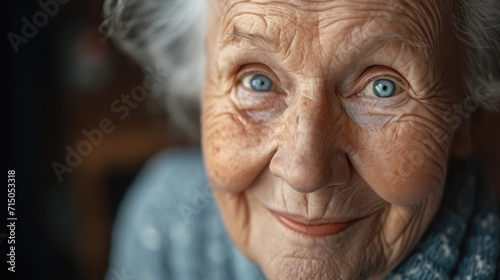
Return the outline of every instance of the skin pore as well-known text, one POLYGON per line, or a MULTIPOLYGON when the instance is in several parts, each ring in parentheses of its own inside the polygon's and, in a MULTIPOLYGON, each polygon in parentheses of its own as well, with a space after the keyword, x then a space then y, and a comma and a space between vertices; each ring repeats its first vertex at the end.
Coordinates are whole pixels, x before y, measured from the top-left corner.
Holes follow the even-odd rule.
POLYGON ((447 161, 454 132, 444 118, 445 111, 463 95, 460 52, 449 22, 448 1, 427 0, 291 1, 213 1, 210 5, 207 40, 207 73, 203 98, 202 131, 203 152, 208 176, 229 234, 239 249, 262 268, 268 279, 375 279, 384 277, 410 253, 428 226, 440 205, 447 166, 447 161), (349 222, 349 226, 338 233, 318 236, 305 234, 292 230, 281 223, 272 212, 283 213, 306 223, 324 222, 337 223, 349 222), (390 97, 377 97, 375 85, 396 85, 390 97), (262 81, 271 86, 260 90, 251 83, 262 81))

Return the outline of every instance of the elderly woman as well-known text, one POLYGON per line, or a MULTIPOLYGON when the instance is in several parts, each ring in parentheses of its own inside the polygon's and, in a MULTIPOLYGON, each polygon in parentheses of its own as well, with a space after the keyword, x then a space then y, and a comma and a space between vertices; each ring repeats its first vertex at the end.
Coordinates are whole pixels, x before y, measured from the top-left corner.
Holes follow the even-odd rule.
POLYGON ((153 91, 163 93, 171 116, 182 126, 189 124, 189 116, 178 108, 201 94, 202 150, 178 150, 163 152, 149 163, 124 201, 115 227, 113 247, 108 279, 189 279, 492 279, 499 276, 500 236, 499 220, 487 181, 470 158, 468 130, 471 117, 478 108, 492 107, 500 95, 500 2, 483 0, 391 0, 273 1, 205 0, 125 0, 105 3, 108 31, 141 65, 164 72, 165 76, 153 91))

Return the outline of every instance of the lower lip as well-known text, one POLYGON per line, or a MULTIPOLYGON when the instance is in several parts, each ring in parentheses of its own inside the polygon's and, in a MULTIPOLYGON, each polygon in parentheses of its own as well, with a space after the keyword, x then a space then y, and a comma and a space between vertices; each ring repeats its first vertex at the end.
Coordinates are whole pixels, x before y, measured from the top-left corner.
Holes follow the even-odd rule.
POLYGON ((291 219, 285 216, 275 212, 271 211, 272 214, 276 217, 278 221, 286 227, 292 230, 306 235, 318 237, 319 236, 324 236, 336 234, 341 232, 348 228, 354 221, 347 222, 341 223, 335 223, 313 224, 305 224, 291 219))

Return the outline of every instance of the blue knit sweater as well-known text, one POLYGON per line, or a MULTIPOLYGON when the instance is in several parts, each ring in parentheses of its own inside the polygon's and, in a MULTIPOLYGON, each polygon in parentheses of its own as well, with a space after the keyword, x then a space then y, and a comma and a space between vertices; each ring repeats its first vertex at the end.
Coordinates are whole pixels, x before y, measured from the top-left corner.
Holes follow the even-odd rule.
MULTIPOLYGON (((207 183, 199 150, 170 150, 160 154, 149 162, 124 199, 114 229, 110 264, 106 280, 207 279, 239 279, 243 280, 266 279, 260 269, 245 258, 234 246, 226 233, 211 191, 207 183)), ((450 166, 445 193, 440 210, 426 233, 415 249, 386 279, 499 279, 500 243, 500 223, 494 203, 486 183, 472 163, 461 163, 450 166)))

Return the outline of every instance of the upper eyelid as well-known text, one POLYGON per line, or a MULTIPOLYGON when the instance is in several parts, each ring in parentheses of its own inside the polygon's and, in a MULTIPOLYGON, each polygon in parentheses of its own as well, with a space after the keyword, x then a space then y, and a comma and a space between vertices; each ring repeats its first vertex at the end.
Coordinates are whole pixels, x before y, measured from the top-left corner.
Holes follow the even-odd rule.
POLYGON ((275 75, 269 71, 262 69, 256 68, 252 68, 245 66, 238 71, 237 78, 237 80, 241 80, 245 77, 246 77, 250 75, 264 75, 266 76, 274 82, 272 83, 277 83, 277 79, 276 75, 275 75), (246 69, 246 68, 250 68, 251 69, 246 69))
POLYGON ((398 74, 394 73, 396 71, 392 70, 385 69, 385 71, 373 70, 364 71, 361 75, 361 79, 358 78, 353 88, 356 95, 364 91, 368 85, 379 79, 387 79, 395 82, 396 86, 402 89, 407 91, 410 87, 408 82, 398 74))
POLYGON ((236 78, 240 81, 250 76, 261 75, 268 77, 268 78, 274 82, 274 78, 266 73, 267 72, 259 71, 249 71, 242 73, 238 74, 238 78, 236 78))
MULTIPOLYGON (((357 79, 351 81, 356 84, 351 87, 349 91, 353 90, 357 93, 359 93, 365 89, 369 84, 378 79, 388 79, 394 81, 396 85, 404 90, 409 91, 411 87, 409 83, 394 69, 381 65, 375 65, 369 67, 359 75, 357 79)), ((236 74, 236 79, 237 83, 242 83, 243 78, 254 75, 264 75, 271 80, 276 91, 283 92, 283 88, 277 75, 265 65, 259 64, 247 64, 239 68, 236 74)), ((341 91, 347 84, 339 86, 341 91)))
POLYGON ((402 87, 406 87, 407 83, 402 78, 398 77, 394 74, 391 74, 385 73, 383 74, 378 74, 368 75, 368 77, 361 80, 361 83, 363 86, 364 87, 369 84, 376 80, 381 79, 386 79, 394 81, 397 85, 402 87))

